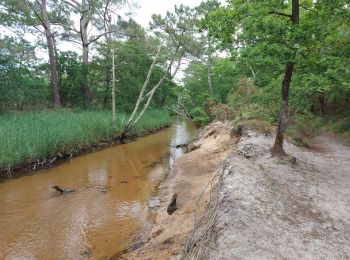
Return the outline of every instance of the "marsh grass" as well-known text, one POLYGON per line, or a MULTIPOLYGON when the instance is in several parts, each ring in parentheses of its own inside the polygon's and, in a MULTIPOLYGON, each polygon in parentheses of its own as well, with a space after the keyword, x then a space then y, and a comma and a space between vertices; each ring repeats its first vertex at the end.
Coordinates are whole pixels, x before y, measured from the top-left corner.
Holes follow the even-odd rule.
MULTIPOLYGON (((128 119, 128 115, 121 113, 117 114, 116 123, 114 130, 111 123, 111 113, 108 111, 73 111, 61 109, 63 110, 46 111, 18 114, 8 114, 0 116, 0 168, 10 167, 15 164, 43 157, 55 155, 60 152, 64 152, 74 150, 78 150, 87 145, 110 139, 121 131, 122 125, 128 119)), ((170 123, 170 116, 168 111, 160 110, 148 110, 133 130, 132 134, 136 134, 149 131, 166 126, 170 123)))

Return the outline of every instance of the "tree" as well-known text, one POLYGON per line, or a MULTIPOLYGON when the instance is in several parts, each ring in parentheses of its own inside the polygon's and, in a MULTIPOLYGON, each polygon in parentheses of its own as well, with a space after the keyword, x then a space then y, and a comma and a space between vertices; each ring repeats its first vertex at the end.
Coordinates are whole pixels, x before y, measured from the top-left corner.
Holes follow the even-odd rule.
MULTIPOLYGON (((288 111, 289 91, 293 73, 295 62, 297 52, 297 48, 295 48, 291 51, 293 52, 291 60, 287 62, 285 70, 284 78, 282 82, 281 94, 282 98, 282 102, 281 109, 279 117, 279 122, 274 145, 272 149, 272 155, 279 154, 284 154, 283 146, 284 136, 286 129, 288 111)), ((293 28, 299 24, 299 0, 292 0, 292 14, 288 14, 271 11, 278 15, 286 16, 290 17, 291 22, 293 26, 293 28)), ((293 43, 296 45, 299 43, 295 42, 293 43)))
POLYGON ((89 48, 91 44, 97 41, 102 37, 114 32, 110 30, 111 20, 110 14, 115 12, 114 8, 124 4, 125 0, 106 0, 102 1, 94 0, 83 0, 79 1, 61 0, 64 5, 70 8, 72 12, 80 16, 79 23, 79 29, 77 29, 72 26, 65 25, 68 39, 74 41, 77 36, 80 38, 82 49, 83 71, 83 80, 81 85, 81 89, 84 96, 86 105, 90 105, 92 101, 92 92, 89 83, 89 48), (93 31, 90 29, 93 28, 98 32, 97 35, 89 35, 89 31, 93 31))
POLYGON ((183 6, 179 7, 175 6, 175 13, 167 12, 166 16, 154 15, 152 17, 151 28, 154 29, 156 34, 162 42, 159 45, 157 52, 149 69, 145 80, 139 94, 132 113, 127 122, 124 128, 122 135, 123 136, 133 128, 143 115, 148 108, 155 93, 167 78, 173 79, 177 72, 181 64, 182 59, 186 53, 185 43, 189 42, 194 32, 188 29, 186 22, 186 17, 182 15, 183 6), (163 62, 163 74, 155 85, 147 92, 146 92, 152 73, 156 66, 159 57, 162 57, 161 61, 163 62), (140 112, 139 111, 140 105, 142 108, 140 112), (166 46, 161 46, 163 42, 166 46), (141 105, 143 102, 143 108, 141 105))
POLYGON ((206 18, 214 11, 220 7, 220 3, 216 0, 207 0, 206 2, 202 2, 199 6, 195 8, 197 16, 196 18, 197 22, 197 26, 198 26, 201 33, 204 34, 201 38, 205 44, 202 44, 205 48, 199 56, 197 52, 197 57, 201 57, 202 61, 206 57, 207 72, 208 88, 208 94, 213 95, 212 71, 212 67, 213 57, 212 59, 214 49, 213 46, 213 38, 210 32, 210 28, 206 24, 206 18))
POLYGON ((49 61, 50 67, 50 76, 52 96, 53 103, 54 107, 61 107, 60 98, 58 89, 58 85, 57 70, 55 53, 54 48, 54 37, 52 32, 50 23, 57 21, 62 18, 48 13, 47 8, 47 4, 46 0, 37 1, 33 1, 27 0, 25 3, 21 1, 16 1, 4 0, 2 4, 0 4, 1 10, 2 15, 6 16, 6 19, 0 21, 3 23, 1 24, 7 27, 15 27, 17 28, 23 26, 29 27, 45 35, 47 44, 49 61))
MULTIPOLYGON (((212 29, 211 32, 222 41, 223 46, 228 46, 232 53, 247 63, 252 61, 256 57, 255 53, 261 57, 252 64, 246 66, 251 72, 255 80, 256 74, 252 68, 252 65, 266 63, 276 66, 275 73, 280 76, 283 62, 287 62, 284 71, 284 76, 282 82, 282 106, 279 118, 279 125, 274 146, 272 150, 272 154, 283 154, 283 141, 286 128, 286 121, 288 114, 288 109, 289 91, 294 68, 295 60, 300 47, 300 43, 304 36, 299 28, 299 0, 285 1, 279 1, 271 0, 262 2, 260 1, 249 1, 233 0, 229 6, 221 8, 212 14, 207 24, 212 29), (245 54, 248 54, 249 58, 244 60, 245 54), (291 9, 291 14, 286 13, 291 9)), ((266 65, 263 69, 266 71, 266 65)))
MULTIPOLYGON (((58 83, 57 70, 55 53, 54 48, 54 37, 51 31, 48 13, 47 10, 47 5, 46 0, 42 0, 40 6, 42 18, 39 15, 35 10, 34 6, 30 4, 33 11, 34 11, 38 18, 41 22, 43 27, 44 27, 47 44, 49 56, 50 70, 50 77, 52 93, 54 107, 60 107, 61 105, 59 93, 58 88, 58 83)), ((28 3, 30 3, 29 0, 28 3)))
POLYGON ((25 105, 34 105, 38 103, 46 103, 49 95, 49 90, 47 87, 48 83, 45 79, 45 73, 43 76, 40 72, 37 65, 38 60, 35 55, 35 48, 25 40, 19 40, 13 37, 5 37, 0 40, 0 76, 2 80, 0 82, 0 111, 12 109, 23 110, 25 105))

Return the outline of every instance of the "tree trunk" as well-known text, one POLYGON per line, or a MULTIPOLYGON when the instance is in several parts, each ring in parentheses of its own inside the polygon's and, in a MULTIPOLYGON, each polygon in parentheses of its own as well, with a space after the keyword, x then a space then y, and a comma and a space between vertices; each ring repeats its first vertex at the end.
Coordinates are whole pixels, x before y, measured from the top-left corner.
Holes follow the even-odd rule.
POLYGON ((59 93, 58 88, 58 83, 57 68, 54 47, 53 37, 51 33, 50 25, 46 7, 46 0, 42 0, 41 9, 43 20, 45 30, 45 34, 47 42, 48 48, 49 57, 50 69, 50 75, 51 87, 53 103, 54 107, 56 108, 61 106, 59 93))
POLYGON ((115 59, 114 54, 115 56, 115 51, 113 47, 112 52, 112 127, 115 128, 116 114, 115 97, 115 59))
POLYGON ((320 111, 323 118, 325 118, 325 97, 324 93, 321 93, 318 98, 320 106, 320 111))
POLYGON ((80 21, 80 31, 82 44, 83 54, 83 80, 81 84, 81 89, 84 96, 85 101, 85 105, 90 105, 92 101, 92 94, 89 85, 89 81, 88 77, 89 73, 89 49, 88 34, 88 30, 87 32, 89 22, 88 13, 85 0, 83 0, 82 3, 82 11, 80 21))
POLYGON ((213 94, 212 77, 212 66, 211 47, 211 42, 209 36, 208 37, 208 57, 207 62, 208 78, 208 91, 211 96, 213 94))
POLYGON ((212 66, 210 57, 208 57, 207 65, 208 71, 208 91, 211 96, 213 94, 212 79, 211 74, 212 76, 212 66))
POLYGON ((110 81, 111 81, 110 77, 110 73, 111 69, 107 62, 107 57, 105 57, 106 61, 105 70, 105 92, 103 102, 104 108, 108 108, 108 102, 110 95, 110 81))
MULTIPOLYGON (((287 124, 288 108, 289 94, 290 84, 292 79, 293 71, 295 63, 296 50, 295 49, 292 59, 292 61, 288 62, 285 69, 285 73, 284 78, 282 82, 281 97, 282 95, 282 103, 280 112, 279 117, 279 121, 278 128, 274 145, 272 149, 272 155, 281 155, 285 154, 283 147, 284 137, 285 132, 287 124)), ((292 0, 292 10, 291 21, 293 25, 299 24, 299 0, 292 0)))
MULTIPOLYGON (((89 81, 88 77, 89 73, 89 67, 88 69, 89 63, 89 48, 87 44, 86 45, 85 41, 84 39, 83 45, 83 79, 81 87, 81 89, 83 93, 86 105, 90 105, 92 100, 92 94, 89 85, 89 81)), ((86 41, 87 41, 87 36, 86 36, 82 37, 85 38, 86 37, 86 41)))
POLYGON ((167 98, 167 94, 165 94, 161 100, 160 105, 162 108, 164 106, 166 98, 167 98))
POLYGON ((282 92, 281 90, 282 98, 282 102, 281 109, 279 117, 279 123, 274 146, 272 150, 273 155, 274 154, 284 154, 283 146, 284 136, 285 133, 288 113, 288 108, 289 92, 292 75, 293 74, 294 62, 289 62, 286 66, 284 78, 282 82, 282 92))

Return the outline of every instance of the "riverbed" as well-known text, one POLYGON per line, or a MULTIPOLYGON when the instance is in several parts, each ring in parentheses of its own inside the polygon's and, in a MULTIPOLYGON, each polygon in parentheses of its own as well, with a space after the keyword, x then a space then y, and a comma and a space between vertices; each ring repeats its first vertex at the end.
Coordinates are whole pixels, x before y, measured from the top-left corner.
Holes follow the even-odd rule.
POLYGON ((38 171, 31 175, 9 180, 0 184, 0 259, 107 259, 130 245, 139 231, 150 222, 149 215, 149 207, 155 207, 157 203, 158 185, 167 175, 175 159, 183 153, 183 149, 174 147, 191 139, 197 131, 182 118, 176 118, 172 126, 155 134, 140 138, 133 142, 115 146, 96 152, 73 158, 53 168, 38 171), (62 195, 50 187, 56 185, 76 191, 62 195))

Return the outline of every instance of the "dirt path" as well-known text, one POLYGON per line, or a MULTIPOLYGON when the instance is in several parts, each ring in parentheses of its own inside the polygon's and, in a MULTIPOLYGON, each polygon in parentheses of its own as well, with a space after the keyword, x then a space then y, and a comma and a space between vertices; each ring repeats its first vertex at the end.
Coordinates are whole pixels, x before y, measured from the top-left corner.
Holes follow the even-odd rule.
POLYGON ((297 163, 293 165, 292 160, 283 160, 276 158, 271 158, 269 150, 273 143, 273 136, 261 134, 254 131, 248 131, 239 142, 238 148, 242 149, 251 144, 255 144, 256 157, 248 159, 234 151, 226 161, 226 169, 223 182, 220 189, 221 202, 214 233, 212 237, 212 244, 203 258, 212 259, 350 259, 350 148, 328 135, 318 137, 315 141, 318 149, 314 150, 303 149, 286 142, 286 151, 297 159, 297 163))

